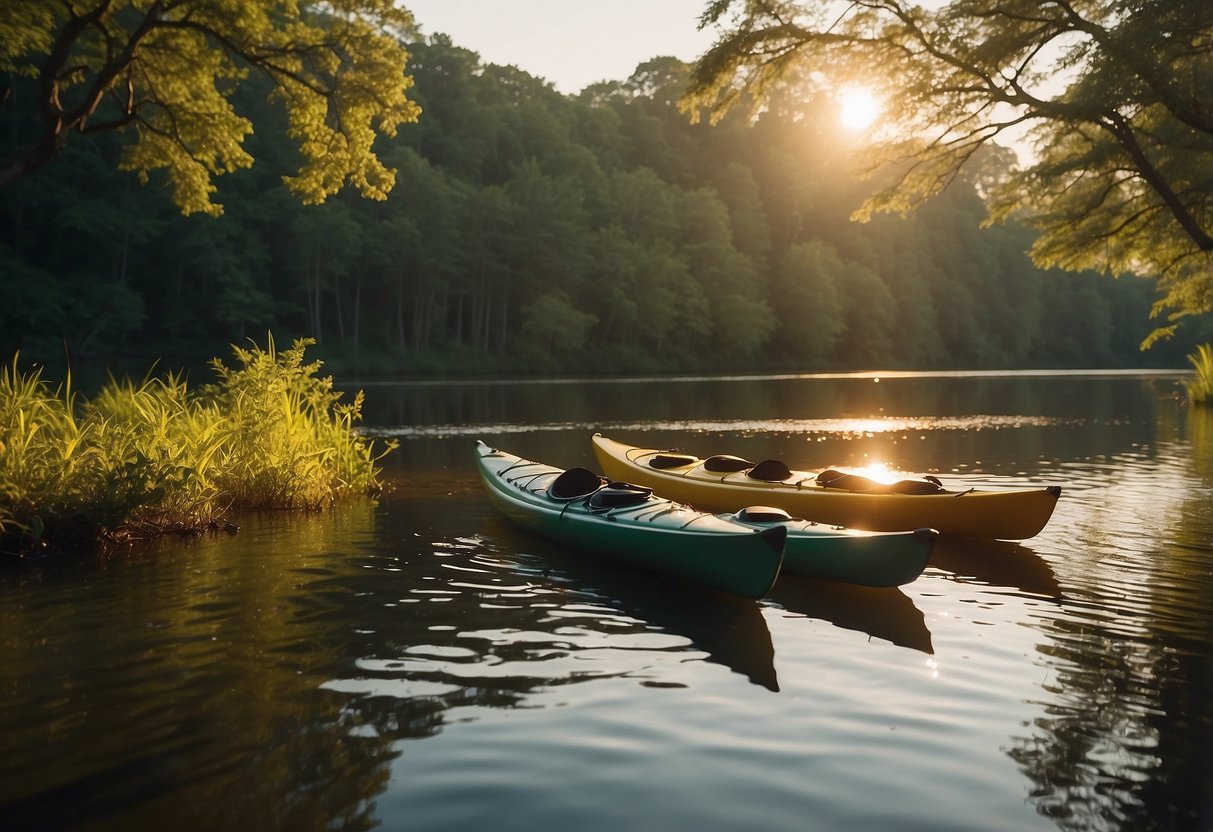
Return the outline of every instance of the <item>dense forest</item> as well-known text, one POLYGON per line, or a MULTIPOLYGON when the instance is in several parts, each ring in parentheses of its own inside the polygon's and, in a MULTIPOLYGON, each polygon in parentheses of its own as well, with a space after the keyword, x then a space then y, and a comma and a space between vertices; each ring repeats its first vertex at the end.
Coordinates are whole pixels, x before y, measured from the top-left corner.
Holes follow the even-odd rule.
MULTIPOLYGON (((54 365, 64 358, 116 367, 193 366, 245 339, 312 337, 329 365, 351 372, 405 374, 980 368, 1181 366, 1195 343, 1213 337, 1208 318, 1186 322, 1176 337, 1144 353, 1137 347, 1151 329, 1152 280, 1040 270, 1027 259, 1033 233, 1012 221, 984 229, 983 183, 975 172, 907 218, 848 219, 870 186, 849 173, 848 150, 855 137, 840 129, 830 103, 790 84, 756 120, 733 114, 714 126, 692 124, 676 107, 689 67, 671 57, 649 60, 625 81, 595 84, 573 97, 514 67, 488 65, 440 34, 409 46, 422 118, 376 146, 381 159, 399 172, 395 188, 383 203, 344 193, 320 206, 304 206, 281 183, 296 160, 284 119, 253 85, 242 86, 238 103, 260 127, 248 144, 257 164, 218 180, 222 216, 182 216, 155 175, 146 186, 119 168, 119 135, 71 141, 56 161, 0 190, 0 352, 54 365)), ((15 80, 0 120, 0 142, 25 143, 31 90, 15 80)))

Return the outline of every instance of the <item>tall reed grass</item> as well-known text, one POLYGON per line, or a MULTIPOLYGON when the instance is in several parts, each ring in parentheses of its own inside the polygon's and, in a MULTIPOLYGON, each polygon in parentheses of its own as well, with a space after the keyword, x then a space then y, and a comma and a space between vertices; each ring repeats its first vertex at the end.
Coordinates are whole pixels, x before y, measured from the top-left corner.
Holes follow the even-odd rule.
POLYGON ((1197 346, 1197 353, 1188 356, 1194 370, 1194 378, 1184 381, 1187 389, 1189 401, 1195 404, 1208 404, 1213 401, 1213 347, 1209 343, 1197 346))
POLYGON ((234 348, 235 366, 212 360, 216 381, 191 392, 180 376, 110 381, 86 403, 72 390, 70 374, 65 384, 53 389, 36 370, 22 373, 16 356, 0 373, 0 551, 23 554, 50 546, 71 547, 213 528, 229 509, 319 509, 346 495, 372 493, 380 489, 378 462, 395 444, 379 448, 355 431, 363 400, 361 391, 348 403, 341 403, 330 377, 319 377, 320 362, 304 363, 304 353, 311 340, 296 340, 290 349, 277 350, 271 336, 266 347, 234 348))

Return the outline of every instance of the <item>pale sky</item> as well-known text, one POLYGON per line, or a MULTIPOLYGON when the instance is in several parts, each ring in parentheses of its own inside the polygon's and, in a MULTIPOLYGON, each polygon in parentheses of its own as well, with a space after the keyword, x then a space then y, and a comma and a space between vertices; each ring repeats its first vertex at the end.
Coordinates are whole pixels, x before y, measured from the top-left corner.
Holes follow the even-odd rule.
POLYGON ((658 55, 671 55, 689 62, 699 57, 712 43, 710 32, 699 32, 696 24, 708 0, 465 0, 400 0, 412 12, 424 35, 447 33, 455 44, 479 53, 483 63, 510 64, 553 83, 561 93, 577 93, 587 85, 604 80, 626 80, 638 64, 658 55))

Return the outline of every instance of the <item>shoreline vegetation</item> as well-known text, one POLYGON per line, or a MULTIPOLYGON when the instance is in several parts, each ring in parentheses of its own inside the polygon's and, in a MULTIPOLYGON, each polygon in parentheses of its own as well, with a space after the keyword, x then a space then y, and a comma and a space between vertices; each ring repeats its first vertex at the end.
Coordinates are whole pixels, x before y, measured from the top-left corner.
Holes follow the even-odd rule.
POLYGON ((310 339, 297 339, 289 349, 277 350, 271 334, 265 346, 233 347, 235 367, 213 358, 214 382, 190 391, 181 375, 148 376, 140 383, 112 378, 87 402, 72 388, 70 371, 64 384, 54 389, 38 369, 22 372, 18 356, 0 374, 0 553, 25 558, 48 550, 104 549, 135 540, 235 529, 224 517, 231 510, 320 510, 347 496, 375 494, 381 489, 377 462, 397 445, 391 441, 380 447, 355 431, 364 396, 360 390, 349 403, 341 403, 331 378, 317 376, 322 362, 303 362, 310 339))
POLYGON ((1206 343, 1197 346, 1197 351, 1188 357, 1194 372, 1193 378, 1185 382, 1188 394, 1189 401, 1193 404, 1208 406, 1213 405, 1213 345, 1206 343))

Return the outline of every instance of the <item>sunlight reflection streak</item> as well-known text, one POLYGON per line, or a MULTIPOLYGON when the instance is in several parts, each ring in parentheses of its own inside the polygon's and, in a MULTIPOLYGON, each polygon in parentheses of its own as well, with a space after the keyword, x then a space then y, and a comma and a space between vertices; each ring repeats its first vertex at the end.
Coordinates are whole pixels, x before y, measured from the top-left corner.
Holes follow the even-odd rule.
POLYGON ((362 428, 361 432, 368 436, 398 438, 449 437, 546 432, 597 430, 604 431, 629 431, 770 432, 790 434, 825 434, 856 437, 901 431, 932 431, 947 430, 970 431, 1030 427, 1046 427, 1081 424, 1079 420, 1067 420, 1051 417, 1015 415, 973 415, 948 417, 891 417, 858 419, 854 418, 747 420, 696 420, 631 423, 558 422, 531 424, 444 424, 362 428))

